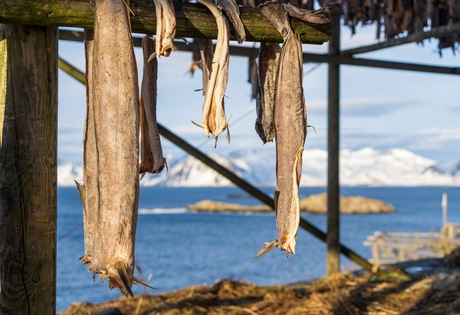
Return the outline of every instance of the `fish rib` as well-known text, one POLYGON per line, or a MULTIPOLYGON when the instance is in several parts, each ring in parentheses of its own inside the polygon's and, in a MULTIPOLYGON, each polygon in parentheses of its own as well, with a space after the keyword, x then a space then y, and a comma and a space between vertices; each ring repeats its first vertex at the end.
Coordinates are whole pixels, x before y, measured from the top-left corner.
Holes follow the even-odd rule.
POLYGON ((229 52, 229 27, 227 19, 223 16, 222 12, 213 2, 206 0, 197 0, 209 9, 216 19, 218 31, 217 41, 212 62, 210 77, 205 90, 205 98, 202 110, 203 117, 202 122, 202 126, 207 137, 213 134, 217 143, 218 136, 224 131, 228 129, 228 122, 225 115, 224 96, 228 80, 229 52))
POLYGON ((157 104, 157 85, 158 63, 156 56, 148 60, 155 50, 155 44, 150 35, 146 35, 142 41, 143 59, 144 57, 143 76, 141 86, 140 111, 140 163, 140 174, 148 173, 152 173, 156 174, 161 172, 166 165, 166 160, 163 155, 160 137, 157 122, 156 112, 157 104))

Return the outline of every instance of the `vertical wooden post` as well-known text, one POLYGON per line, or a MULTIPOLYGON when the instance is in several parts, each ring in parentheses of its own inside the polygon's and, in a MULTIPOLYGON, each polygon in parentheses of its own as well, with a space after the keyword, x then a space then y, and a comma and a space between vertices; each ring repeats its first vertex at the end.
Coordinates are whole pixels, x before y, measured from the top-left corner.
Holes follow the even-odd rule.
POLYGON ((57 182, 56 174, 57 160, 57 74, 58 46, 57 28, 0 24, 0 133, 1 137, 0 170, 0 314, 56 314, 56 248, 57 182))
POLYGON ((441 204, 442 208, 442 224, 444 228, 446 226, 448 222, 447 217, 447 196, 446 192, 443 192, 442 196, 442 200, 441 204))
MULTIPOLYGON (((328 66, 328 173, 327 202, 328 206, 327 213, 327 242, 326 271, 327 275, 331 275, 340 271, 340 241, 339 237, 340 221, 340 205, 339 201, 340 197, 339 170, 339 119, 340 113, 339 109, 340 91, 340 69, 338 63, 330 62, 328 66)), ((340 11, 335 8, 331 10, 332 26, 332 35, 329 44, 329 55, 340 55, 340 11)))

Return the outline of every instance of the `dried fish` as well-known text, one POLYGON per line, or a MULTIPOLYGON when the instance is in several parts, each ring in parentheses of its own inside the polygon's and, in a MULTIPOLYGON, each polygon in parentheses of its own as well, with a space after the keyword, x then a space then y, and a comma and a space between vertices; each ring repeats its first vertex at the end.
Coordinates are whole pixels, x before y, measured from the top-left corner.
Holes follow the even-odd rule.
POLYGON ((139 100, 137 70, 133 47, 129 18, 125 0, 95 0, 94 52, 92 74, 92 101, 96 150, 91 151, 89 146, 85 146, 85 157, 94 162, 95 168, 85 167, 85 178, 91 177, 95 180, 84 183, 86 200, 95 198, 94 208, 84 209, 93 213, 97 219, 94 228, 94 238, 91 259, 91 268, 94 275, 98 274, 101 279, 108 278, 110 288, 118 288, 123 294, 132 296, 131 285, 137 280, 133 277, 134 265, 134 251, 137 217, 139 184, 138 145, 138 122, 139 100))
POLYGON ((256 58, 252 56, 248 58, 248 81, 251 85, 251 100, 257 98, 259 88, 258 85, 258 72, 257 67, 258 67, 257 63, 256 58))
POLYGON ((175 37, 176 27, 176 21, 174 8, 172 0, 153 0, 155 5, 156 13, 156 54, 159 56, 164 56, 168 57, 173 49, 173 41, 175 37))
POLYGON ((275 95, 277 72, 278 74, 279 57, 281 49, 277 43, 266 43, 262 42, 259 49, 258 92, 256 103, 256 109, 257 117, 255 125, 255 129, 263 143, 274 141, 273 140, 275 136, 274 117, 275 95))
POLYGON ((84 148, 83 165, 84 169, 83 174, 83 185, 76 182, 78 191, 83 205, 83 218, 84 240, 84 246, 85 254, 80 260, 85 264, 91 263, 91 259, 93 251, 96 225, 97 223, 97 212, 92 209, 97 208, 98 200, 98 195, 95 191, 97 188, 97 170, 98 166, 96 156, 93 152, 97 150, 96 144, 93 95, 94 91, 93 78, 93 70, 94 32, 92 29, 84 29, 84 35, 85 39, 86 75, 85 73, 87 98, 86 111, 86 115, 84 131, 84 148))
POLYGON ((326 24, 330 23, 330 18, 325 12, 334 4, 330 4, 326 6, 315 11, 308 10, 297 7, 290 4, 283 4, 285 10, 287 11, 288 15, 296 19, 311 23, 320 24, 326 24))
POLYGON ((239 44, 245 41, 246 37, 244 26, 241 20, 238 6, 235 0, 216 0, 216 4, 225 12, 228 18, 232 24, 235 31, 235 35, 239 44))
POLYGON ((229 27, 227 19, 223 15, 221 10, 212 2, 208 0, 198 0, 198 2, 204 5, 209 9, 216 19, 218 31, 217 42, 212 61, 212 65, 209 79, 206 87, 204 91, 205 98, 202 110, 203 114, 203 119, 202 126, 208 138, 213 133, 216 143, 220 134, 227 129, 227 137, 229 141, 228 122, 225 115, 224 98, 225 91, 228 79, 229 53, 229 27))
POLYGON ((275 95, 275 118, 276 158, 276 190, 274 195, 278 236, 277 240, 266 244, 257 254, 256 259, 274 247, 278 247, 289 254, 295 254, 296 237, 300 220, 300 215, 298 189, 300 181, 302 166, 302 157, 306 134, 306 109, 302 83, 303 75, 302 52, 300 37, 291 29, 282 5, 277 2, 268 2, 260 8, 262 13, 272 21, 276 20, 276 27, 282 34, 286 31, 280 56, 275 95))
POLYGON ((140 173, 160 173, 166 165, 166 160, 163 155, 160 137, 158 128, 156 115, 157 99, 157 84, 158 62, 155 56, 149 62, 149 57, 155 52, 155 44, 150 35, 146 35, 142 42, 142 47, 144 59, 143 74, 141 87, 140 110, 140 173))
POLYGON ((199 46, 196 39, 194 39, 190 46, 191 46, 192 52, 192 63, 188 72, 189 74, 190 72, 191 77, 193 77, 196 70, 202 68, 200 51, 199 48, 199 46))
POLYGON ((213 50, 212 41, 211 39, 198 39, 199 49, 200 47, 201 64, 202 72, 203 96, 207 90, 208 83, 210 79, 211 75, 212 67, 212 63, 214 54, 213 50))

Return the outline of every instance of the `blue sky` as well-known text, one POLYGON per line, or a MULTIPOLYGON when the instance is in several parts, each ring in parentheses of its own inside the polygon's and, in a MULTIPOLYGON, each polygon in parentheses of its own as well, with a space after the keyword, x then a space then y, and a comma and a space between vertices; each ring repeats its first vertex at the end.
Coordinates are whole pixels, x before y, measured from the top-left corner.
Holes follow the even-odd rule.
MULTIPOLYGON (((349 66, 341 66, 341 148, 356 149, 370 147, 380 150, 403 148, 440 162, 460 159, 460 101, 459 94, 460 86, 458 76, 349 66)), ((191 119, 201 123, 202 93, 193 91, 201 87, 201 72, 197 71, 193 77, 188 72, 191 62, 191 54, 176 51, 168 58, 160 58, 159 63, 158 104, 158 120, 166 127, 204 150, 214 150, 214 140, 206 138, 202 130, 191 123, 191 119)), ((227 117, 232 116, 230 123, 231 143, 227 144, 224 136, 219 139, 217 152, 249 147, 264 147, 254 131, 255 111, 255 101, 250 100, 250 86, 247 82, 247 58, 231 57, 226 102, 227 117)), ((59 160, 81 163, 83 130, 85 113, 85 87, 63 72, 59 70, 59 160)), ((313 125, 317 131, 309 130, 305 148, 327 148, 327 64, 306 63, 304 67, 304 88, 307 107, 308 124, 313 125)), ((409 44, 362 55, 358 57, 436 65, 460 67, 460 56, 455 56, 451 50, 444 50, 442 59, 436 47, 437 39, 418 44, 409 44)), ((341 46, 345 49, 374 43, 375 25, 359 28, 353 37, 347 27, 342 27, 341 46)), ((60 41, 59 50, 60 56, 84 71, 84 48, 82 43, 60 41)), ((305 52, 322 53, 327 51, 327 45, 303 45, 305 52)), ((180 151, 167 141, 163 141, 165 154, 175 154, 180 151)), ((140 77, 142 66, 141 51, 137 47, 136 52, 140 77)), ((245 43, 251 48, 254 43, 245 43)), ((273 143, 264 146, 274 147, 273 143)))

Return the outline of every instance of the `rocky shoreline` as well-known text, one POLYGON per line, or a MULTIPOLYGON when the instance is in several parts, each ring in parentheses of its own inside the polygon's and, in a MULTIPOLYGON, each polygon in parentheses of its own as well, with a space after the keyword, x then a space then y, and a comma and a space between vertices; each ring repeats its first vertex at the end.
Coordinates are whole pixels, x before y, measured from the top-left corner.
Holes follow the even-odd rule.
MULTIPOLYGON (((379 200, 358 196, 342 197, 340 199, 341 214, 364 214, 387 213, 391 213, 395 212, 395 208, 391 204, 386 204, 379 200)), ((209 200, 203 200, 191 205, 187 206, 187 210, 194 212, 272 212, 273 210, 269 207, 265 205, 246 206, 241 204, 217 202, 209 200)), ((323 193, 321 194, 311 195, 300 200, 300 208, 302 213, 319 214, 325 214, 327 207, 327 195, 323 193)))

